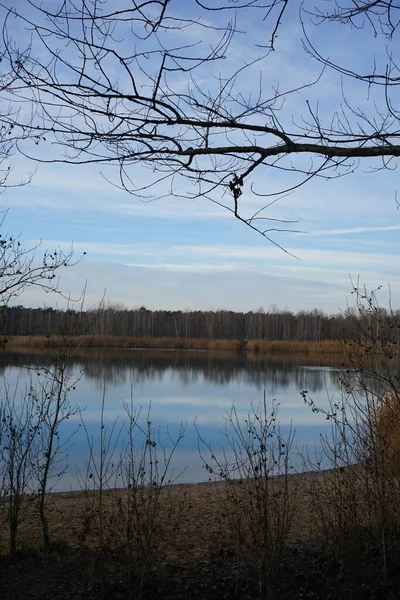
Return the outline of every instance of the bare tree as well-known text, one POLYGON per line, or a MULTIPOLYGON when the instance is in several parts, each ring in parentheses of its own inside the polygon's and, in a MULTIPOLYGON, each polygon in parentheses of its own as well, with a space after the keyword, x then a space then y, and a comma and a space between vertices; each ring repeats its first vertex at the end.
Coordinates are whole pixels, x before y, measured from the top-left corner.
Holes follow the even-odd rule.
POLYGON ((70 364, 75 340, 67 336, 62 341, 53 358, 53 363, 50 368, 41 367, 37 385, 31 389, 32 402, 40 416, 40 435, 35 437, 35 453, 32 461, 37 483, 37 506, 42 527, 43 543, 45 550, 49 549, 51 540, 46 503, 48 495, 67 470, 68 452, 74 432, 64 440, 60 440, 60 430, 64 422, 80 412, 79 407, 71 404, 69 398, 69 393, 83 376, 83 372, 76 374, 71 374, 70 364))
POLYGON ((39 260, 36 257, 36 252, 40 247, 40 242, 33 247, 23 248, 19 235, 15 236, 4 231, 4 217, 0 222, 0 302, 4 306, 14 297, 20 296, 25 288, 31 286, 38 286, 46 292, 58 292, 58 273, 61 267, 70 267, 78 261, 73 257, 73 247, 67 251, 56 249, 52 251, 45 250, 39 260))
MULTIPOLYGON (((33 152, 28 144, 19 144, 21 151, 37 160, 118 165, 120 187, 139 197, 148 199, 174 195, 190 199, 205 198, 231 211, 234 216, 269 239, 273 232, 288 228, 288 221, 271 218, 267 210, 280 197, 317 177, 334 178, 354 172, 360 162, 378 170, 392 167, 399 154, 399 112, 395 101, 400 75, 395 53, 400 6, 391 0, 361 1, 307 0, 300 6, 287 0, 186 1, 184 17, 181 3, 170 0, 144 0, 140 2, 97 0, 63 0, 57 8, 52 1, 27 0, 15 9, 0 4, 6 12, 3 26, 4 58, 13 75, 12 97, 15 104, 30 102, 34 108, 28 119, 17 118, 24 132, 36 133, 35 143, 40 146, 47 136, 62 147, 59 155, 33 152), (295 23, 307 58, 322 69, 306 82, 293 85, 290 80, 268 85, 263 82, 263 70, 274 60, 279 34, 287 22, 295 23), (335 33, 336 25, 354 27, 352 52, 346 53, 346 65, 325 55, 313 38, 315 31, 335 33), (317 99, 326 74, 338 72, 342 78, 342 96, 335 108, 327 111, 317 99), (380 43, 378 59, 369 53, 372 63, 364 72, 352 67, 351 55, 364 56, 367 27, 380 43), (350 102, 346 94, 346 81, 357 82, 367 105, 350 102), (261 208, 246 215, 246 201, 250 194, 263 198, 261 208), (14 34, 15 27, 28 30, 31 42, 26 49, 14 34), (137 180, 137 166, 148 166, 148 174, 137 180), (255 172, 265 174, 263 188, 258 187, 255 172), (254 28, 257 37, 244 36, 254 28)), ((339 31, 334 50, 342 49, 339 31)))
MULTIPOLYGON (((46 292, 54 292, 58 290, 58 274, 61 268, 75 265, 78 259, 74 258, 73 247, 66 251, 57 248, 53 250, 44 250, 40 258, 37 257, 41 244, 40 240, 36 245, 29 247, 24 247, 19 233, 15 235, 7 232, 6 225, 7 209, 0 210, 0 308, 6 306, 12 298, 20 296, 25 288, 31 286, 39 286, 46 292)), ((32 177, 33 173, 29 173, 22 177, 15 179, 12 172, 12 158, 18 142, 29 139, 36 143, 38 139, 35 131, 23 107, 11 104, 11 97, 7 98, 7 93, 19 79, 14 67, 5 65, 0 71, 0 194, 10 187, 16 187, 28 184, 32 177), (21 120, 26 120, 27 127, 17 124, 21 120), (24 111, 24 118, 19 114, 24 111)))
POLYGON ((16 552, 19 526, 23 522, 28 505, 27 496, 33 490, 35 475, 33 467, 34 450, 35 440, 40 433, 41 423, 41 416, 36 413, 36 407, 32 402, 32 385, 21 392, 18 382, 12 392, 8 383, 5 379, 1 386, 0 417, 0 497, 3 503, 7 506, 6 525, 9 531, 9 550, 11 554, 16 552))
MULTIPOLYGON (((12 157, 16 147, 17 140, 25 139, 33 135, 33 139, 37 141, 37 136, 30 126, 26 128, 17 125, 20 116, 21 106, 14 105, 7 96, 7 92, 18 78, 13 67, 8 67, 3 64, 0 70, 0 194, 10 187, 16 187, 25 185, 31 181, 33 173, 28 173, 15 179, 13 175, 12 157)), ((1 220, 1 225, 3 224, 3 220, 1 220)), ((26 121, 26 114, 24 118, 26 121)))

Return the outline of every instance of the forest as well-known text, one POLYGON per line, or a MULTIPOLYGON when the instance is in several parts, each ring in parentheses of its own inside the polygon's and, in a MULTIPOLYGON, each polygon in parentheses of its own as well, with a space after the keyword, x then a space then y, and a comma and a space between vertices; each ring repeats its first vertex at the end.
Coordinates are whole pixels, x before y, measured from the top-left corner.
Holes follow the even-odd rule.
MULTIPOLYGON (((244 342, 251 339, 316 342, 326 340, 365 340, 367 327, 365 315, 356 308, 350 308, 342 313, 330 315, 316 309, 308 312, 302 311, 295 313, 273 307, 269 310, 260 309, 255 312, 236 312, 225 310, 209 311, 151 310, 144 307, 129 309, 118 306, 88 310, 59 310, 52 308, 26 308, 22 306, 3 306, 2 311, 3 324, 1 332, 4 336, 57 335, 73 334, 100 336, 161 337, 195 339, 199 338, 210 339, 240 340, 244 342)), ((374 306, 375 315, 374 323, 385 329, 385 340, 397 342, 400 334, 398 325, 400 312, 374 306)))

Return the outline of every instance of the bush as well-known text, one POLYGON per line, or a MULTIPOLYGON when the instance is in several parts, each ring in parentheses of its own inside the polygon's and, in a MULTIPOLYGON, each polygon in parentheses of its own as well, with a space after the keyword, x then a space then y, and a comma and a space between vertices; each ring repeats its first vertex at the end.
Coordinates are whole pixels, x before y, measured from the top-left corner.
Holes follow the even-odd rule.
POLYGON ((380 452, 385 458, 387 473, 396 478, 400 477, 400 396, 394 392, 386 392, 381 398, 375 416, 375 421, 376 435, 380 452))

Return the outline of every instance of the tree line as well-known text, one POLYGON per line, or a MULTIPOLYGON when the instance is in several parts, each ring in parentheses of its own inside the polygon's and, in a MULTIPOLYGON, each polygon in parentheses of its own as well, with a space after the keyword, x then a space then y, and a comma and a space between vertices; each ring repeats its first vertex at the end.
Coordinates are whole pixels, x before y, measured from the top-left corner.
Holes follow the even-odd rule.
MULTIPOLYGON (((275 308, 245 312, 237 312, 226 310, 207 311, 151 310, 145 307, 130 309, 119 307, 98 308, 93 310, 60 310, 52 308, 26 308, 22 306, 8 306, 2 308, 3 322, 1 333, 5 336, 50 335, 75 333, 106 336, 119 336, 227 339, 237 339, 242 340, 253 339, 303 341, 354 339, 365 339, 368 326, 364 315, 355 309, 348 309, 342 313, 329 315, 319 310, 293 312, 275 308)), ((385 329, 385 339, 398 341, 399 333, 400 311, 387 311, 379 306, 379 315, 376 315, 371 326, 385 329)))

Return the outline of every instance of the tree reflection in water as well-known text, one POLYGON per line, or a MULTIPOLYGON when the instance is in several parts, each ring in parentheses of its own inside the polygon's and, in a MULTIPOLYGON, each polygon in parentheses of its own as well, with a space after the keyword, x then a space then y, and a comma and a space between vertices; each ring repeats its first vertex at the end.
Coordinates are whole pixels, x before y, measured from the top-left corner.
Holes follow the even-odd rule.
MULTIPOLYGON (((253 386, 260 390, 276 388, 296 387, 300 390, 306 389, 312 392, 317 392, 332 386, 339 386, 340 371, 338 362, 327 357, 318 357, 307 355, 266 355, 260 356, 243 353, 238 354, 201 351, 129 350, 79 349, 71 363, 71 368, 84 369, 86 378, 94 381, 101 388, 105 384, 109 386, 117 386, 132 382, 141 383, 148 381, 161 381, 167 371, 183 385, 188 386, 201 380, 221 386, 238 382, 253 386)), ((0 375, 4 374, 6 367, 31 367, 50 364, 50 360, 45 354, 4 352, 0 361, 0 375)))
MULTIPOLYGON (((296 432, 294 448, 302 449, 306 443, 318 446, 321 433, 326 432, 329 425, 323 414, 314 414, 301 398, 301 392, 306 389, 320 406, 327 406, 330 397, 340 395, 341 366, 327 357, 267 355, 236 354, 201 351, 160 351, 80 349, 72 359, 70 368, 72 373, 84 369, 84 376, 75 391, 71 392, 71 400, 80 406, 89 436, 95 440, 98 435, 101 400, 104 390, 106 399, 104 419, 109 427, 117 418, 120 425, 124 418, 123 403, 133 394, 136 408, 151 406, 152 419, 168 439, 168 432, 173 437, 182 421, 188 424, 185 437, 175 457, 174 468, 179 472, 187 466, 184 481, 200 481, 207 478, 198 455, 195 418, 203 436, 217 449, 223 450, 223 437, 224 419, 234 403, 241 418, 262 399, 264 390, 270 403, 274 398, 280 405, 278 418, 284 428, 292 425, 296 432)), ((4 351, 0 357, 0 373, 10 385, 17 380, 22 387, 41 367, 50 366, 50 357, 40 353, 19 353, 4 351)), ((81 431, 74 438, 69 457, 70 471, 63 480, 62 488, 76 487, 75 467, 87 458, 87 442, 81 431)), ((72 421, 65 427, 65 435, 72 434, 79 425, 79 420, 72 421)))

